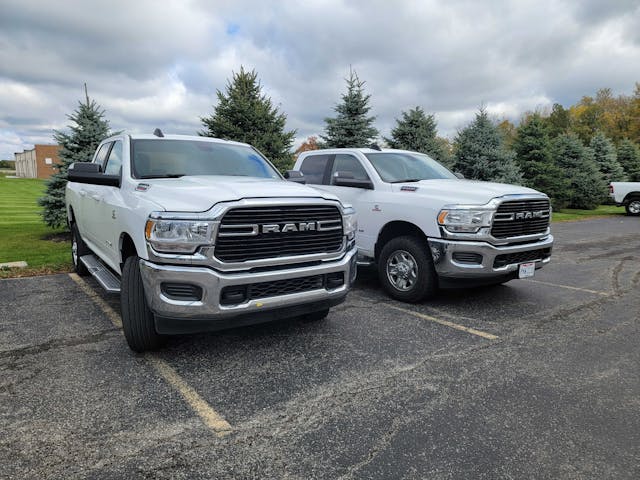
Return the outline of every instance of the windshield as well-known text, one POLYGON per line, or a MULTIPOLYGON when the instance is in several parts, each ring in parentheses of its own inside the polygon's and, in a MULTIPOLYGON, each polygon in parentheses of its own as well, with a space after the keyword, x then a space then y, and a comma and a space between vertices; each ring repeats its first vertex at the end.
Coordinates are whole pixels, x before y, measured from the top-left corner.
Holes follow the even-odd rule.
POLYGON ((241 176, 264 178, 281 178, 277 171, 255 150, 248 146, 192 140, 150 139, 132 140, 132 163, 135 178, 172 178, 193 175, 208 175, 241 176))
POLYGON ((455 175, 446 168, 425 154, 415 153, 393 152, 383 152, 379 153, 369 153, 365 154, 384 182, 399 183, 403 182, 436 179, 458 179, 455 175))

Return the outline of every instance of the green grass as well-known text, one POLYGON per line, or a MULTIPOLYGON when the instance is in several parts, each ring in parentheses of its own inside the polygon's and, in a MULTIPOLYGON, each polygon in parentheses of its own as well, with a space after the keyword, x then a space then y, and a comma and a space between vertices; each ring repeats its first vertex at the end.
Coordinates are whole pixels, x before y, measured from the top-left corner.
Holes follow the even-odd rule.
POLYGON ((581 220, 606 216, 615 216, 619 215, 624 216, 625 212, 624 207, 619 207, 612 205, 601 205, 594 210, 567 209, 553 210, 553 222, 557 222, 581 220))
POLYGON ((26 261, 30 267, 23 269, 16 269, 0 270, 0 278, 67 271, 71 270, 70 244, 62 234, 65 229, 53 230, 44 224, 40 215, 41 208, 37 203, 37 199, 44 193, 44 181, 36 179, 10 179, 0 176, 0 263, 19 261, 26 261), (54 241, 46 237, 57 237, 54 241))

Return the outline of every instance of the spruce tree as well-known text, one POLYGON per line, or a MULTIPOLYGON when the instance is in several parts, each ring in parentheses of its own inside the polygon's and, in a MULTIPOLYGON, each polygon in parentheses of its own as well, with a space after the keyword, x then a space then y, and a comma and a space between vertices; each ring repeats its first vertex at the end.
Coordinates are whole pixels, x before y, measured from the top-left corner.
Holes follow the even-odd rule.
POLYGON ((454 169, 463 174, 466 178, 515 184, 522 184, 522 175, 516 162, 514 153, 504 148, 502 136, 497 127, 491 122, 485 109, 481 108, 471 124, 459 132, 454 141, 455 160, 454 169))
POLYGON ((293 159, 290 150, 293 144, 296 130, 285 131, 286 115, 278 111, 270 99, 262 92, 262 88, 255 70, 246 71, 241 67, 239 73, 232 73, 232 79, 228 81, 225 92, 217 91, 218 104, 214 108, 214 113, 208 117, 200 117, 204 128, 198 135, 238 141, 250 144, 259 150, 282 172, 291 167, 293 159))
POLYGON ((522 172, 525 185, 545 193, 551 198, 554 208, 561 208, 565 206, 567 199, 568 181, 563 178, 562 170, 554 163, 550 151, 550 142, 544 122, 539 114, 534 113, 523 122, 518 128, 514 143, 514 147, 517 162, 522 172))
POLYGON ((611 182, 623 181, 627 179, 622 167, 618 161, 615 147, 611 141, 601 132, 597 132, 590 141, 590 148, 592 149, 596 163, 607 185, 611 182))
POLYGON ((396 120, 396 126, 392 129, 390 138, 384 138, 390 148, 417 151, 428 155, 440 162, 446 163, 445 154, 442 143, 437 137, 437 124, 433 114, 426 115, 424 110, 418 106, 410 110, 401 112, 402 118, 396 120))
POLYGON ((60 163, 55 165, 58 170, 47 180, 45 195, 37 201, 43 208, 42 214, 44 222, 52 228, 56 228, 66 225, 67 219, 65 207, 65 191, 68 174, 68 168, 71 163, 91 161, 97 147, 101 141, 109 136, 109 123, 104 117, 104 110, 93 100, 86 95, 85 103, 80 102, 77 108, 72 114, 67 116, 71 123, 68 127, 70 132, 54 131, 54 139, 61 147, 59 153, 60 163))
POLYGON ((570 112, 561 105, 557 103, 553 105, 551 113, 545 120, 545 121, 550 138, 554 138, 558 136, 569 132, 571 125, 571 121, 570 112))
POLYGON ((617 158, 628 178, 628 181, 635 182, 640 182, 640 149, 635 143, 628 139, 623 139, 620 143, 617 150, 617 158))
POLYGON ((347 92, 342 95, 342 102, 334 107, 336 118, 325 117, 325 135, 319 135, 323 141, 323 147, 330 148, 353 147, 367 147, 374 141, 378 134, 378 130, 374 127, 375 116, 368 116, 370 109, 369 102, 371 95, 364 93, 364 82, 359 79, 355 71, 351 69, 349 78, 345 79, 347 83, 347 92))
POLYGON ((568 206, 572 208, 587 209, 594 209, 603 201, 606 194, 606 186, 594 158, 592 150, 584 145, 578 136, 573 133, 560 135, 552 141, 552 155, 555 162, 562 170, 564 177, 569 182, 568 195, 568 206))

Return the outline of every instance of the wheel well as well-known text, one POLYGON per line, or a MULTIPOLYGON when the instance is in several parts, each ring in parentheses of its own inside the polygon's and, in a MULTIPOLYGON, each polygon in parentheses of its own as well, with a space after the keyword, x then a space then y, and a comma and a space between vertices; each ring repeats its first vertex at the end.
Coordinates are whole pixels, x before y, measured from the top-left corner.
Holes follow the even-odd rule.
POLYGON ((640 198, 640 192, 629 192, 625 197, 623 201, 623 203, 627 203, 634 199, 636 199, 640 198))
POLYGON ((70 227, 72 223, 75 223, 75 217, 74 213, 73 208, 72 206, 69 206, 69 210, 67 218, 67 223, 68 223, 70 227))
POLYGON ((120 247, 121 256, 121 267, 123 266, 127 258, 131 256, 137 255, 137 251, 134 243, 131 237, 126 233, 122 233, 120 242, 121 248, 120 247))
POLYGON ((393 221, 386 224, 380 231, 375 247, 375 258, 378 259, 384 245, 390 240, 399 236, 415 236, 426 240, 426 236, 420 228, 410 222, 400 221, 393 221))

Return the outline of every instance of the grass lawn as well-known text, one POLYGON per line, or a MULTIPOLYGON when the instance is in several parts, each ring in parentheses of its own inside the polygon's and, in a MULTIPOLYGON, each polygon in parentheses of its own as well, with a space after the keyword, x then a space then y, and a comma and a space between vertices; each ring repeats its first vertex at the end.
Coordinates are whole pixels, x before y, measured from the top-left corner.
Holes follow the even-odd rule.
POLYGON ((625 216, 625 211, 624 207, 619 207, 612 205, 600 205, 597 209, 593 210, 566 209, 554 210, 552 218, 553 222, 560 222, 567 221, 584 220, 590 218, 606 216, 625 216))
POLYGON ((68 235, 63 234, 63 230, 54 230, 46 226, 42 221, 37 200, 44 192, 44 181, 35 179, 10 179, 0 174, 0 263, 19 261, 24 261, 28 262, 28 268, 14 269, 0 269, 0 278, 71 271, 70 244, 68 235))

